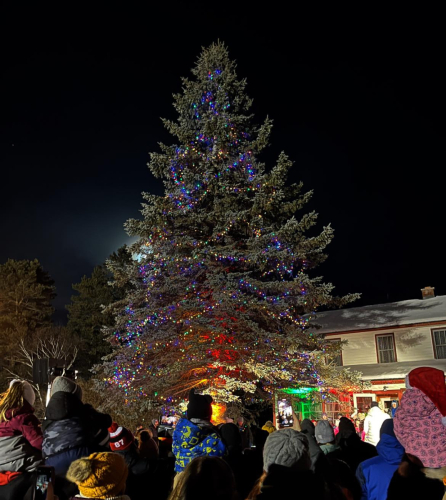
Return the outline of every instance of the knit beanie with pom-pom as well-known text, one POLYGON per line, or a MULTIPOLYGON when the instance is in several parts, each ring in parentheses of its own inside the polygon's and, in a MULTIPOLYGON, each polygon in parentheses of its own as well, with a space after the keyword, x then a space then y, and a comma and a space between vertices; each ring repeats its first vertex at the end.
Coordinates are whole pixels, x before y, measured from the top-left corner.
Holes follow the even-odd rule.
POLYGON ((77 485, 82 496, 95 499, 104 499, 120 495, 124 492, 128 473, 128 469, 123 457, 119 454, 111 452, 92 453, 88 458, 82 458, 75 461, 71 464, 66 475, 67 479, 77 485))
POLYGON ((57 376, 52 383, 51 388, 51 396, 57 392, 63 392, 75 394, 82 402, 82 391, 81 387, 72 380, 67 377, 61 376, 57 376))
POLYGON ((11 388, 13 384, 18 383, 19 383, 23 384, 24 392, 24 399, 32 406, 34 406, 35 400, 35 394, 34 390, 30 384, 26 381, 24 380, 14 379, 10 382, 9 387, 11 388))

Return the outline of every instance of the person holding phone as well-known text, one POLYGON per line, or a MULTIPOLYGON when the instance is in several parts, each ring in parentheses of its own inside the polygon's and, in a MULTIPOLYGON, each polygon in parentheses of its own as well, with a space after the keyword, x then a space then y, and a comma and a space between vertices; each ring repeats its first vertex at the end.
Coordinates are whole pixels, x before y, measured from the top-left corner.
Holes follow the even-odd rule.
POLYGON ((53 467, 45 466, 39 466, 37 470, 37 475, 36 479, 34 496, 34 500, 56 500, 59 498, 54 495, 54 490, 55 472, 53 467))

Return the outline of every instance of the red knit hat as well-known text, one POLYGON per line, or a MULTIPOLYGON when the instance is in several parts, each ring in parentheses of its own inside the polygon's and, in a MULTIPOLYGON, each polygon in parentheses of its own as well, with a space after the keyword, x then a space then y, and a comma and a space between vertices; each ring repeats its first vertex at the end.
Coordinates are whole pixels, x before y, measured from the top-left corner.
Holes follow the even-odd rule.
POLYGON ((128 449, 134 441, 134 437, 130 431, 124 427, 120 426, 114 421, 109 429, 110 439, 109 443, 111 451, 122 451, 128 449))
POLYGON ((408 389, 417 388, 430 399, 442 415, 442 421, 443 425, 446 425, 446 392, 445 375, 443 371, 441 370, 429 367, 421 367, 413 370, 406 376, 406 386, 408 389))

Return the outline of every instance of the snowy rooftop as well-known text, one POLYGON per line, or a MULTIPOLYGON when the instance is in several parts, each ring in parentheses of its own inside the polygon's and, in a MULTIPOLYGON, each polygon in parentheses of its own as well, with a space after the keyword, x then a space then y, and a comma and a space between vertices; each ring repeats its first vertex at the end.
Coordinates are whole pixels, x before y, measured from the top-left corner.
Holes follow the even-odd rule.
POLYGON ((377 328, 382 328, 439 321, 446 321, 446 295, 425 299, 419 299, 352 308, 317 313, 316 322, 323 327, 317 333, 338 333, 348 331, 367 330, 377 328))
POLYGON ((427 360, 389 363, 380 363, 344 366, 352 370, 362 372, 361 380, 383 380, 396 378, 398 379, 403 378, 413 369, 420 367, 432 367, 446 371, 446 359, 431 359, 427 360))

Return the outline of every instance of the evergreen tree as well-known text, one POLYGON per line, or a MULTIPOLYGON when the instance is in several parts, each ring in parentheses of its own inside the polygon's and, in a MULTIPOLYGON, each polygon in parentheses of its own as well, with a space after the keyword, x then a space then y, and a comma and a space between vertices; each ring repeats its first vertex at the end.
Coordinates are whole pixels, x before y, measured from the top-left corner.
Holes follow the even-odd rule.
POLYGON ((126 279, 132 286, 126 297, 126 308, 114 307, 116 323, 111 339, 114 346, 113 354, 103 367, 109 390, 147 408, 180 404, 192 386, 212 394, 217 401, 237 401, 242 394, 300 385, 324 386, 331 374, 326 362, 327 345, 312 324, 316 309, 325 306, 340 306, 354 299, 354 294, 335 299, 331 293, 334 287, 309 273, 326 258, 324 250, 334 235, 330 225, 311 237, 305 234, 316 224, 317 214, 313 212, 295 218, 312 194, 302 191, 302 184, 287 185, 287 174, 293 164, 283 152, 275 164, 269 171, 257 158, 268 142, 273 121, 267 118, 261 126, 255 126, 249 110, 252 102, 245 93, 246 80, 237 80, 234 62, 230 60, 226 48, 219 43, 204 49, 193 71, 194 79, 183 79, 183 92, 174 96, 174 106, 179 115, 177 121, 163 120, 165 126, 177 139, 177 145, 161 145, 162 153, 152 153, 149 166, 153 174, 164 180, 165 196, 144 193, 143 220, 128 220, 126 227, 129 234, 140 238, 131 251, 138 257, 128 269, 126 279))
POLYGON ((49 326, 51 322, 51 318, 54 311, 51 302, 56 297, 54 282, 50 276, 42 267, 38 260, 16 260, 10 259, 4 264, 0 265, 0 331, 3 335, 6 330, 10 330, 20 335, 33 331, 39 328, 49 326))
POLYGON ((132 259, 125 244, 110 256, 106 265, 95 266, 90 277, 83 276, 80 282, 71 286, 78 294, 71 297, 71 304, 66 306, 68 313, 67 329, 75 338, 79 338, 81 353, 76 363, 76 367, 83 378, 89 378, 92 366, 101 362, 102 357, 110 353, 111 347, 104 337, 104 328, 114 325, 114 318, 112 314, 107 308, 110 304, 115 303, 125 297, 126 287, 113 286, 110 282, 114 278, 115 283, 119 284, 120 271, 132 259))
POLYGON ((51 326, 52 315, 54 311, 51 302, 56 297, 54 282, 50 276, 42 267, 38 260, 16 260, 10 259, 0 266, 0 366, 5 368, 0 375, 0 384, 3 388, 10 370, 15 370, 22 376, 19 360, 21 356, 19 348, 21 342, 30 343, 38 332, 51 326))

